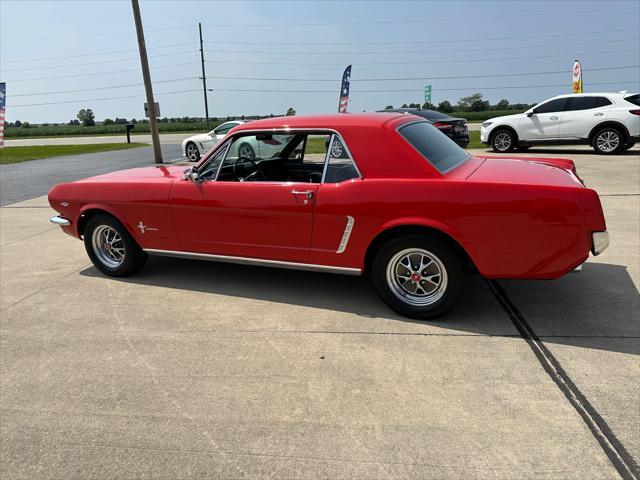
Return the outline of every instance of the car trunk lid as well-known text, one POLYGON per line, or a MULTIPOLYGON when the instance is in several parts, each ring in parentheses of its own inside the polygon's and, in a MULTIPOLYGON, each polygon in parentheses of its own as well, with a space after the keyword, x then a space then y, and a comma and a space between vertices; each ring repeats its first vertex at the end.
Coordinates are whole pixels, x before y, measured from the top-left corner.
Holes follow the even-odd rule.
POLYGON ((573 161, 566 159, 525 157, 516 158, 494 157, 485 157, 484 161, 466 177, 471 181, 484 182, 513 183, 560 186, 566 186, 571 187, 584 185, 578 176, 573 161))

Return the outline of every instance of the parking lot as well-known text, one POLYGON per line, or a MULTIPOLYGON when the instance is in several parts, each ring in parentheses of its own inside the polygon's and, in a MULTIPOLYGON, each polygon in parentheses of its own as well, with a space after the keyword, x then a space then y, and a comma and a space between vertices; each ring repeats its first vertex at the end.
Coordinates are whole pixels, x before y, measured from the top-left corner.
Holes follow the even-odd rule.
POLYGON ((573 158, 585 183, 600 193, 612 244, 602 256, 590 258, 581 272, 553 281, 487 281, 471 276, 462 305, 440 321, 415 322, 392 313, 377 297, 364 278, 153 257, 135 278, 106 278, 92 266, 81 243, 47 222, 52 213, 44 195, 8 204, 0 208, 0 331, 0 415, 3 478, 373 478, 565 478, 629 478, 640 461, 640 152, 637 147, 622 155, 597 157, 588 148, 535 148, 525 154, 573 158))

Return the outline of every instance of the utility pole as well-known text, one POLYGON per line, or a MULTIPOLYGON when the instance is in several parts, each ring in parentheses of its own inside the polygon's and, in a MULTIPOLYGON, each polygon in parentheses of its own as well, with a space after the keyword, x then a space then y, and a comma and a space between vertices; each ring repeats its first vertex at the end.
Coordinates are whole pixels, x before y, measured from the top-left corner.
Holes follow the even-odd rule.
POLYGON ((199 21, 198 25, 199 29, 200 49, 201 58, 202 74, 203 89, 205 110, 206 120, 206 125, 208 131, 209 129, 209 116, 208 105, 207 90, 206 81, 205 64, 203 48, 203 40, 201 23, 199 21))
POLYGON ((140 56, 143 77, 148 107, 150 126, 150 131, 152 139, 154 153, 155 163, 159 165, 163 163, 162 159, 157 122, 157 117, 149 68, 143 29, 138 0, 132 0, 132 6, 134 17, 140 56))

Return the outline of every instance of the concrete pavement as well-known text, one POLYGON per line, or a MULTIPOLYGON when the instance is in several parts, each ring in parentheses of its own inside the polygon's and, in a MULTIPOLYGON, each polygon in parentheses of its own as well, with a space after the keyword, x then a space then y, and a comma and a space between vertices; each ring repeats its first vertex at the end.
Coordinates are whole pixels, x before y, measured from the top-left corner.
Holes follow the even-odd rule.
MULTIPOLYGON (((366 281, 360 278, 162 258, 151 259, 138 276, 124 279, 105 278, 92 267, 80 243, 47 223, 51 211, 43 196, 0 208, 0 471, 3 478, 492 478, 620 479, 620 475, 592 432, 521 337, 512 320, 482 279, 471 277, 462 305, 442 321, 414 322, 393 314, 379 301, 366 281)), ((514 305, 537 333, 617 442, 619 451, 636 463, 640 458, 640 273, 639 206, 640 160, 637 154, 604 157, 578 152, 555 154, 574 159, 585 182, 600 191, 613 245, 602 256, 591 258, 581 273, 550 282, 500 282, 514 305)))

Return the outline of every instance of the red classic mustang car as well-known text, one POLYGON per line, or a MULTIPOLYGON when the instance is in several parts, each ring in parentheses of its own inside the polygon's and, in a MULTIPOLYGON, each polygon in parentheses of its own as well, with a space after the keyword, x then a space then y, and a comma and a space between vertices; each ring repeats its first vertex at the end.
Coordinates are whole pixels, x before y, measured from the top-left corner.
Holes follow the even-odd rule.
POLYGON ((430 318, 443 314, 461 299, 466 274, 476 272, 487 278, 553 279, 581 266, 592 251, 596 256, 608 246, 608 236, 598 194, 582 184, 570 159, 481 157, 469 155, 425 120, 411 115, 378 113, 270 118, 243 124, 231 130, 227 137, 191 168, 164 166, 126 170, 55 186, 49 193, 49 203, 60 214, 50 219, 67 233, 82 240, 95 267, 109 276, 130 275, 143 265, 150 254, 359 275, 368 272, 382 300, 398 313, 415 318, 430 318))

